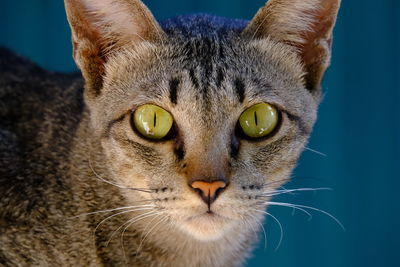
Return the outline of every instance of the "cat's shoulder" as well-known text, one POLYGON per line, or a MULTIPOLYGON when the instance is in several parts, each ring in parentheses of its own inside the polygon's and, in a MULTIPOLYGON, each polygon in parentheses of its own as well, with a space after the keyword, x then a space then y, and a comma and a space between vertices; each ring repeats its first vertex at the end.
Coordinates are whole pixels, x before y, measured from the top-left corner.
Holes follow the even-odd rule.
POLYGON ((57 111, 63 106, 69 106, 68 110, 75 109, 77 113, 83 106, 82 96, 83 92, 83 83, 80 74, 65 74, 48 71, 40 67, 29 60, 16 54, 5 48, 0 48, 0 130, 6 129, 18 135, 19 139, 24 138, 31 141, 35 134, 41 130, 41 125, 53 116, 62 115, 62 113, 57 111))
POLYGON ((79 123, 83 108, 83 84, 79 74, 61 74, 48 71, 4 48, 0 48, 0 193, 2 197, 0 201, 1 206, 0 217, 11 216, 9 211, 22 204, 26 206, 22 210, 28 210, 35 205, 36 201, 43 198, 37 188, 45 182, 49 185, 51 178, 49 172, 53 176, 57 176, 57 163, 55 159, 64 157, 66 159, 69 155, 62 155, 63 148, 68 147, 79 123))

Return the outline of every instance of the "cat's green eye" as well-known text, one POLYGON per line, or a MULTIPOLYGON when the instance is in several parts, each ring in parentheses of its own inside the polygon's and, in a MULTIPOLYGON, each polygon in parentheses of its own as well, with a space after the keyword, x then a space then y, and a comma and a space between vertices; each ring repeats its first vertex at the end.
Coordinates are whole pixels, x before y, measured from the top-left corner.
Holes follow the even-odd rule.
POLYGON ((169 112, 162 108, 158 106, 150 104, 147 104, 140 106, 134 111, 133 118, 133 122, 134 126, 140 134, 147 138, 152 139, 161 139, 167 136, 171 129, 173 124, 173 117, 169 112))
POLYGON ((242 130, 245 135, 251 138, 259 138, 264 137, 271 133, 277 126, 279 118, 278 112, 275 108, 270 105, 266 103, 261 103, 252 106, 246 110, 242 113, 239 119, 239 123, 242 130))

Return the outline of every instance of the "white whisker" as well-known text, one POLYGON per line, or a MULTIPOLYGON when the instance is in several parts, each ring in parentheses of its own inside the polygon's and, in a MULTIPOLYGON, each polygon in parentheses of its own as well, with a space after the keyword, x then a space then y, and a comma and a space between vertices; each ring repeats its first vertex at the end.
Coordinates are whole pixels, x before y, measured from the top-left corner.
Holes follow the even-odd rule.
POLYGON ((320 212, 323 214, 324 214, 334 220, 344 231, 346 230, 342 223, 335 217, 329 213, 323 210, 316 208, 308 206, 295 204, 290 203, 274 202, 266 202, 266 204, 271 205, 295 208, 300 210, 301 208, 303 212, 305 208, 306 209, 308 209, 320 212))
POLYGON ((254 215, 250 214, 248 214, 249 216, 253 218, 256 223, 258 223, 262 230, 264 235, 264 250, 268 249, 267 248, 267 235, 264 227, 262 223, 260 223, 254 215))
MULTIPOLYGON (((121 210, 128 209, 130 209, 142 207, 155 207, 155 205, 151 204, 147 204, 143 205, 129 206, 124 207, 120 207, 112 209, 101 210, 92 212, 85 213, 71 217, 69 218, 76 218, 84 216, 96 214, 100 213, 104 213, 121 210)), ((153 201, 151 200, 145 200, 148 201, 153 201)))
POLYGON ((140 232, 142 232, 141 236, 141 240, 143 238, 144 234, 148 228, 155 219, 159 217, 160 216, 155 216, 157 217, 152 218, 147 224, 143 230, 140 232))
POLYGON ((266 183, 262 184, 263 187, 273 185, 279 183, 286 182, 284 181, 289 181, 292 179, 290 178, 284 178, 286 179, 282 179, 274 181, 273 181, 266 183))
POLYGON ((270 213, 263 210, 252 209, 255 211, 263 213, 267 215, 268 216, 272 217, 274 220, 278 225, 280 229, 280 237, 277 247, 276 246, 275 251, 277 251, 281 245, 283 238, 284 233, 283 230, 282 224, 280 222, 275 216, 270 213))
POLYGON ((136 188, 128 187, 121 185, 120 185, 116 183, 103 178, 95 171, 91 163, 91 160, 89 156, 88 160, 89 166, 93 173, 97 178, 103 182, 104 182, 108 184, 115 186, 121 189, 127 189, 139 191, 149 193, 153 192, 155 190, 150 189, 136 188))
POLYGON ((308 147, 304 147, 305 149, 314 153, 320 155, 324 157, 328 157, 327 156, 326 154, 310 148, 308 147))
POLYGON ((122 232, 121 235, 121 242, 122 252, 124 256, 125 262, 126 260, 126 256, 124 242, 124 238, 126 230, 133 224, 136 222, 140 221, 144 219, 152 216, 156 216, 156 217, 162 213, 163 212, 157 211, 152 211, 152 212, 144 214, 142 215, 144 216, 135 217, 133 221, 131 220, 130 219, 127 226, 125 222, 124 226, 125 224, 126 226, 122 232))
POLYGON ((327 190, 325 191, 332 190, 331 188, 298 188, 296 189, 290 189, 276 190, 264 192, 262 195, 265 196, 273 196, 283 194, 293 193, 296 192, 313 191, 320 191, 327 190))
POLYGON ((126 226, 122 232, 121 233, 121 244, 123 249, 124 247, 124 242, 123 240, 125 232, 132 224, 148 217, 159 214, 159 212, 155 210, 152 210, 152 211, 141 214, 130 219, 124 223, 114 231, 113 232, 108 240, 106 244, 106 248, 112 239, 113 239, 114 235, 126 225, 126 226))
POLYGON ((154 230, 156 226, 160 225, 160 223, 164 222, 169 219, 167 218, 169 217, 165 216, 159 220, 146 234, 142 240, 141 238, 141 241, 137 250, 138 253, 141 250, 142 246, 144 243, 144 242, 150 233, 154 230))
POLYGON ((124 223, 115 230, 113 232, 108 240, 105 245, 107 247, 113 238, 116 233, 122 229, 125 225, 129 224, 129 226, 137 221, 138 221, 143 218, 146 218, 146 215, 153 215, 154 213, 158 213, 154 210, 152 210, 152 211, 144 213, 145 214, 140 214, 130 219, 124 223))
POLYGON ((148 210, 153 209, 152 207, 149 207, 145 208, 141 208, 133 209, 125 211, 120 212, 107 217, 100 222, 96 227, 93 234, 95 235, 96 232, 99 227, 106 221, 116 216, 130 212, 138 211, 143 210, 148 210))

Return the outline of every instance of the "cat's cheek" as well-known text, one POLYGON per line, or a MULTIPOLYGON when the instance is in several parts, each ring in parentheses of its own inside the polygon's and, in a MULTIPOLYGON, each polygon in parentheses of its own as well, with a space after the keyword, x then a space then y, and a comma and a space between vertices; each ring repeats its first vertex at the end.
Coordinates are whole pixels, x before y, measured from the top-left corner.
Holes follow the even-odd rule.
POLYGON ((145 179, 140 179, 138 174, 140 174, 137 165, 133 164, 132 159, 127 155, 123 149, 118 146, 115 140, 111 139, 107 141, 102 142, 103 150, 106 155, 108 162, 108 169, 112 176, 112 177, 107 178, 112 180, 118 184, 126 187, 141 188, 147 188, 147 184, 145 179))

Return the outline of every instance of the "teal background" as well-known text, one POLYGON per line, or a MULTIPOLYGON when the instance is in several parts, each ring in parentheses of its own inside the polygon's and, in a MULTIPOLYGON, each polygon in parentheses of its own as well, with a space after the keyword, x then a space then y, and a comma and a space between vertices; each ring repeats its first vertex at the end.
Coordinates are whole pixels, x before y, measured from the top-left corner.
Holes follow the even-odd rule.
MULTIPOLYGON (((344 0, 335 32, 332 66, 327 73, 324 83, 325 96, 320 109, 318 122, 313 133, 309 147, 322 152, 325 156, 305 150, 292 182, 286 188, 307 187, 329 187, 334 190, 289 195, 278 200, 308 205, 328 211, 339 219, 345 227, 345 232, 330 218, 318 212, 312 212, 312 220, 303 214, 284 207, 273 207, 268 210, 281 221, 284 231, 283 241, 279 249, 275 250, 279 240, 279 227, 270 218, 265 225, 268 238, 267 248, 264 249, 264 241, 260 242, 253 258, 248 262, 248 266, 298 266, 302 267, 375 266, 400 266, 400 230, 399 199, 400 177, 399 171, 400 159, 400 15, 400 0, 344 0)), ((71 57, 70 35, 61 0, 0 0, 0 44, 28 57, 43 67, 57 71, 75 71, 76 67, 71 57)), ((147 4, 158 19, 185 13, 206 12, 229 17, 251 18, 259 7, 264 4, 264 0, 204 0, 200 1, 178 0, 165 1, 147 0, 147 4)))

